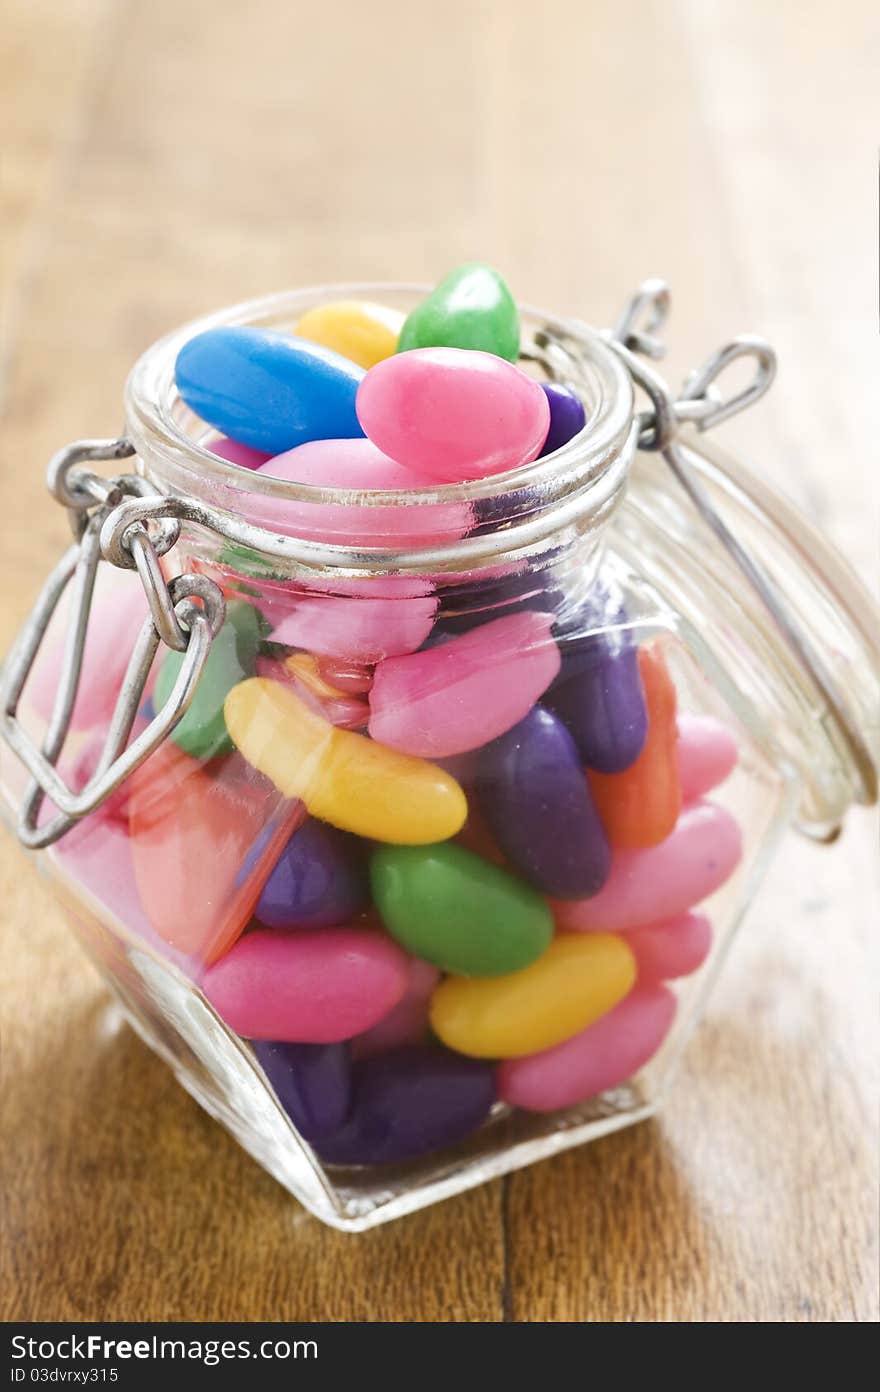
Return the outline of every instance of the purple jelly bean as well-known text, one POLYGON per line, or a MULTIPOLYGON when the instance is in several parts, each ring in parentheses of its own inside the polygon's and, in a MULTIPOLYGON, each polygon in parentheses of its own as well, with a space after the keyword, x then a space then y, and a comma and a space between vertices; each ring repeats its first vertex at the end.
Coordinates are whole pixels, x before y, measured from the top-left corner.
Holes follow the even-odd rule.
POLYGON ((493 1066, 434 1047, 404 1046, 354 1064, 354 1102, 348 1122, 333 1135, 322 1139, 316 1147, 323 1160, 335 1164, 380 1164, 407 1160, 461 1141, 483 1123, 497 1097, 493 1066))
POLYGON ((350 1108, 352 1091, 352 1072, 348 1043, 309 1044, 263 1041, 254 1041, 252 1045, 255 1054, 282 1106, 304 1139, 313 1141, 334 1132, 344 1124, 350 1108))
POLYGON ((558 383, 542 383, 542 388, 548 399, 550 410, 550 425, 546 439, 540 453, 539 458, 550 454, 564 445, 584 428, 586 421, 586 413, 582 402, 572 391, 558 383))
POLYGON ((357 838, 310 818, 301 825, 287 843, 264 887, 255 910, 255 916, 262 924, 272 928, 315 928, 342 924, 363 909, 368 901, 367 881, 357 838))
POLYGON ((571 732, 584 765, 603 773, 618 773, 631 766, 641 753, 647 734, 647 714, 635 643, 625 626, 626 616, 621 600, 598 587, 578 621, 578 630, 556 632, 562 660, 558 681, 544 698, 544 704, 557 714, 571 732), (591 628, 601 630, 583 633, 591 628))
POLYGON ((481 752, 477 786, 481 807, 498 845, 513 866, 539 891, 561 899, 584 899, 600 891, 610 871, 612 853, 589 788, 574 739, 558 716, 537 705, 520 723, 481 752))

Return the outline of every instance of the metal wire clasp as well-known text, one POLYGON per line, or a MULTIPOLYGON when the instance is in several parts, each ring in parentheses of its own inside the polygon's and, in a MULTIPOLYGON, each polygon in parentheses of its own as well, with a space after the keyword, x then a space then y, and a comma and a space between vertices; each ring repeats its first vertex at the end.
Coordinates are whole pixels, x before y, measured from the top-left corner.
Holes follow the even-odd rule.
POLYGON ((75 792, 62 778, 56 766, 65 746, 81 677, 93 592, 100 562, 108 558, 103 531, 129 499, 153 496, 157 492, 145 479, 126 473, 108 479, 80 466, 89 461, 120 460, 134 455, 133 447, 126 439, 78 441, 57 452, 47 469, 48 490, 68 510, 74 541, 51 573, 6 662, 0 680, 0 734, 31 776, 20 806, 17 831, 22 842, 32 849, 48 846, 65 834, 75 822, 101 805, 162 742, 188 710, 214 640, 225 618, 225 602, 219 588, 205 576, 186 574, 166 583, 158 560, 175 545, 180 533, 180 520, 169 517, 129 524, 123 536, 121 556, 109 558, 115 563, 138 570, 151 610, 136 639, 96 768, 82 788, 75 792), (29 736, 18 717, 19 701, 59 602, 69 589, 72 598, 64 655, 51 715, 40 746, 29 736), (185 655, 169 698, 143 731, 129 744, 131 731, 160 641, 185 655), (56 810, 40 819, 47 796, 56 810))
MULTIPOLYGON (((767 612, 779 634, 820 693, 861 782, 864 802, 875 802, 878 794, 878 770, 865 740, 848 715, 845 700, 829 670, 771 578, 745 548, 716 509, 679 442, 680 427, 689 423, 701 432, 710 429, 757 402, 771 386, 776 374, 776 355, 770 344, 757 336, 741 335, 722 347, 687 377, 677 397, 662 377, 644 358, 660 359, 666 350, 657 335, 669 316, 670 292, 661 280, 646 281, 629 300, 614 326, 602 336, 625 364, 634 382, 647 394, 651 407, 641 413, 638 446, 642 450, 659 452, 704 522, 711 528, 767 612), (751 360, 755 370, 746 385, 725 398, 718 384, 731 365, 740 360, 751 360)), ((834 839, 835 830, 825 839, 834 839)))

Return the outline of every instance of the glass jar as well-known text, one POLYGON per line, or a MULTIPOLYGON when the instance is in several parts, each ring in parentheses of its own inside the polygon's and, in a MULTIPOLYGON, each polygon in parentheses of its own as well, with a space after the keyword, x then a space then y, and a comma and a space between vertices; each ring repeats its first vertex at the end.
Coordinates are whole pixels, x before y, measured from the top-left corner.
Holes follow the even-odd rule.
POLYGON ((126 439, 72 446, 50 465, 50 487, 70 509, 75 539, 4 670, 3 808, 50 878, 77 935, 115 990, 132 1025, 204 1107, 305 1206, 335 1228, 361 1230, 650 1115, 657 1109, 779 836, 790 825, 829 840, 850 804, 875 799, 880 655, 875 610, 853 575, 799 514, 700 434, 770 382, 770 353, 752 340, 733 346, 674 401, 636 350, 654 351, 655 322, 640 332, 637 316, 666 308, 656 287, 641 294, 614 336, 524 308, 522 367, 565 384, 584 401, 587 426, 564 447, 517 470, 477 482, 396 493, 322 490, 257 473, 182 403, 173 383, 176 352, 197 331, 224 323, 290 329, 308 307, 343 296, 411 308, 421 287, 340 286, 275 296, 191 324, 154 345, 135 366, 126 388, 126 439), (759 359, 759 386, 725 405, 709 378, 742 352, 759 359), (106 485, 76 467, 87 460, 132 458, 131 472, 106 485), (635 385, 647 390, 651 409, 637 415, 635 385))

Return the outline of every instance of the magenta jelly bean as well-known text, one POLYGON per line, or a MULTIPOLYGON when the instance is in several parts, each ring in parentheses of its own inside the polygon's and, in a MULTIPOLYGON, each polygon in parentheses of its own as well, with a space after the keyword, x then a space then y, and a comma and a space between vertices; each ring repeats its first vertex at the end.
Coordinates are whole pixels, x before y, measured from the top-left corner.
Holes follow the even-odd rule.
POLYGON ((671 1028, 676 1009, 675 996, 664 985, 637 986, 611 1011, 578 1034, 558 1045, 535 1054, 503 1061, 498 1070, 499 1097, 511 1105, 535 1112, 550 1112, 582 1102, 624 1083, 642 1068, 657 1051, 671 1028))
MULTIPOLYGON (((552 637, 553 615, 534 611, 522 611, 495 620, 428 650, 379 664, 369 697, 371 710, 369 729, 372 738, 404 752, 429 758, 441 758, 474 750, 509 730, 525 716, 559 672, 560 654, 552 637)), ((413 354, 404 354, 393 361, 401 361, 413 354)))
POLYGON ((712 930, 710 921, 704 914, 686 913, 670 919, 627 932, 627 941, 636 958, 639 983, 660 980, 670 980, 690 975, 702 966, 709 954, 712 942, 712 930))
POLYGON ((428 1016, 430 999, 440 979, 441 972, 429 963, 415 957, 410 960, 408 986, 404 996, 391 1012, 369 1030, 351 1040, 353 1058, 364 1058, 404 1044, 415 1044, 423 1041, 428 1031, 428 1016))
POLYGON ((720 784, 733 772, 738 760, 737 743, 731 731, 721 722, 713 717, 683 712, 678 715, 678 732, 677 755, 682 798, 685 803, 694 801, 704 796, 720 784))
POLYGON ((735 870, 742 856, 742 837, 736 821, 726 809, 710 802, 697 802, 684 809, 672 834, 658 845, 647 849, 614 851, 608 880, 596 896, 575 901, 556 901, 555 908, 557 924, 566 931, 622 931, 680 915, 719 889, 735 870))
POLYGON ((389 1013, 405 993, 408 980, 407 955, 383 933, 352 927, 334 927, 315 932, 305 931, 257 930, 247 933, 205 973, 202 990, 229 1027, 247 1038, 297 1043, 334 1043, 364 1032, 389 1013))
POLYGON ((386 454, 409 470, 413 486, 474 480, 518 467, 536 458, 546 438, 550 420, 549 403, 539 384, 512 364, 492 354, 449 347, 432 347, 406 351, 380 362, 366 374, 357 392, 357 413, 366 435, 386 454))

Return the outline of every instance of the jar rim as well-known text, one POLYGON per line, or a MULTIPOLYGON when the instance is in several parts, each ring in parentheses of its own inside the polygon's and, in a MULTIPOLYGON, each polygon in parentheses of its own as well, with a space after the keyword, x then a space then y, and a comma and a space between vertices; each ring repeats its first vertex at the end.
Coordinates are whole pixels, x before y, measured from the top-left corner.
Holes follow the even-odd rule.
POLYGON ((559 377, 586 399, 587 421, 581 432, 555 452, 508 471, 471 481, 402 490, 321 488, 255 472, 215 455, 205 441, 218 435, 186 408, 174 385, 174 362, 183 343, 206 329, 234 325, 289 329, 308 308, 335 299, 418 300, 432 289, 421 283, 351 282, 293 289, 242 302, 187 322, 156 341, 135 363, 125 387, 127 430, 144 472, 164 491, 181 492, 235 516, 238 502, 263 498, 297 505, 359 508, 494 503, 513 498, 530 500, 530 515, 526 523, 501 513, 494 533, 470 534, 453 542, 403 551, 388 546, 356 547, 336 541, 313 542, 264 530, 264 554, 312 566, 368 570, 394 568, 428 569, 435 565, 466 564, 544 539, 565 522, 604 520, 622 493, 634 447, 634 384, 619 358, 598 333, 581 322, 555 316, 521 303, 518 308, 531 333, 520 358, 546 364, 548 353, 569 369, 559 377))

